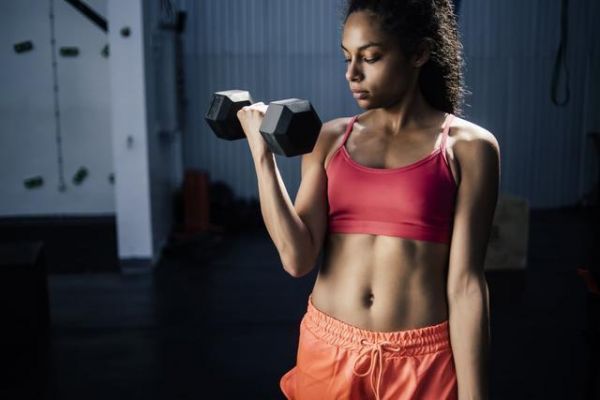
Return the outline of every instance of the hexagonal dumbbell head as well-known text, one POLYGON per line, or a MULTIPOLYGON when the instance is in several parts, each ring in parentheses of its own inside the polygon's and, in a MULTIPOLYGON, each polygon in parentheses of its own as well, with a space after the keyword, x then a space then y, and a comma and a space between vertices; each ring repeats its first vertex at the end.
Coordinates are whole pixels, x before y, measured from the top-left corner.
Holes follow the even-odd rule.
POLYGON ((252 104, 252 99, 248 91, 238 90, 214 92, 212 99, 211 104, 207 113, 205 119, 211 128, 218 137, 228 140, 234 140, 246 138, 240 123, 237 117, 237 111, 244 107, 252 104))
POLYGON ((312 106, 309 101, 293 98, 270 102, 260 128, 260 132, 272 151, 277 154, 289 157, 307 153, 312 151, 318 137, 322 124, 321 120, 312 106))

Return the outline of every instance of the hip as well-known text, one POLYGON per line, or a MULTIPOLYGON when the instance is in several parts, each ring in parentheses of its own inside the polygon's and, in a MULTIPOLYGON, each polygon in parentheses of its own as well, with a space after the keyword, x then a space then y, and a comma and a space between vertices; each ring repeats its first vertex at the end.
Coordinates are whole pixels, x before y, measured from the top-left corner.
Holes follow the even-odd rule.
POLYGON ((287 398, 300 400, 323 399, 457 399, 457 385, 447 320, 437 324, 415 329, 385 332, 362 329, 339 320, 316 308, 309 297, 307 310, 301 322, 296 366, 281 378, 280 386, 287 398))

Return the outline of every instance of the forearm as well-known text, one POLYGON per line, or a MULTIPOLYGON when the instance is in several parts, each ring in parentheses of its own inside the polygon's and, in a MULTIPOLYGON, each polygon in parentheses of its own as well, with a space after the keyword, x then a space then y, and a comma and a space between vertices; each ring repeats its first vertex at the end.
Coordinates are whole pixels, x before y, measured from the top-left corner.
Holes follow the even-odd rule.
POLYGON ((450 336, 457 376, 459 400, 488 399, 489 381, 489 348, 491 338, 489 324, 489 294, 486 281, 483 277, 472 289, 448 298, 449 314, 450 336))
POLYGON ((302 274, 301 261, 311 260, 307 255, 312 247, 310 233, 301 219, 297 214, 277 167, 273 153, 268 152, 253 155, 257 176, 261 211, 265 225, 279 253, 284 269, 294 276, 302 274))

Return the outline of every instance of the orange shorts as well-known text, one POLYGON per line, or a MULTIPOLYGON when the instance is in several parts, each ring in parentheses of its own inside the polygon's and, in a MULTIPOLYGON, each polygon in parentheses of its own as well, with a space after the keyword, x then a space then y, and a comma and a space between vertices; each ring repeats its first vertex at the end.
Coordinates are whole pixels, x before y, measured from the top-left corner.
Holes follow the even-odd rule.
POLYGON ((316 309, 309 295, 307 311, 301 321, 296 365, 280 378, 280 387, 287 399, 300 400, 324 400, 335 399, 364 400, 369 399, 388 400, 457 400, 457 382, 452 351, 450 346, 448 320, 436 325, 403 331, 379 332, 361 329, 336 319, 316 309))

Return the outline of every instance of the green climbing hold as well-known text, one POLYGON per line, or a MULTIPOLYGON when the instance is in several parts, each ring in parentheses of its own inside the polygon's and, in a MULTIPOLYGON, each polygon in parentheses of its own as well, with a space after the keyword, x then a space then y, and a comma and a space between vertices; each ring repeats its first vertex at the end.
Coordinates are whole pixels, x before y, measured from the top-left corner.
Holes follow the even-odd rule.
POLYGON ((31 189, 38 188, 42 186, 44 182, 43 178, 40 176, 36 176, 24 180, 24 185, 27 189, 31 189))
POLYGON ((62 47, 61 46, 60 51, 61 56, 66 57, 75 57, 79 55, 79 49, 76 47, 62 47))
POLYGON ((33 43, 30 41, 25 41, 18 43, 14 44, 14 49, 17 54, 25 52, 30 51, 33 49, 33 43))
POLYGON ((79 185, 85 180, 88 175, 88 169, 84 167, 80 167, 75 174, 73 178, 73 182, 75 185, 79 185))

